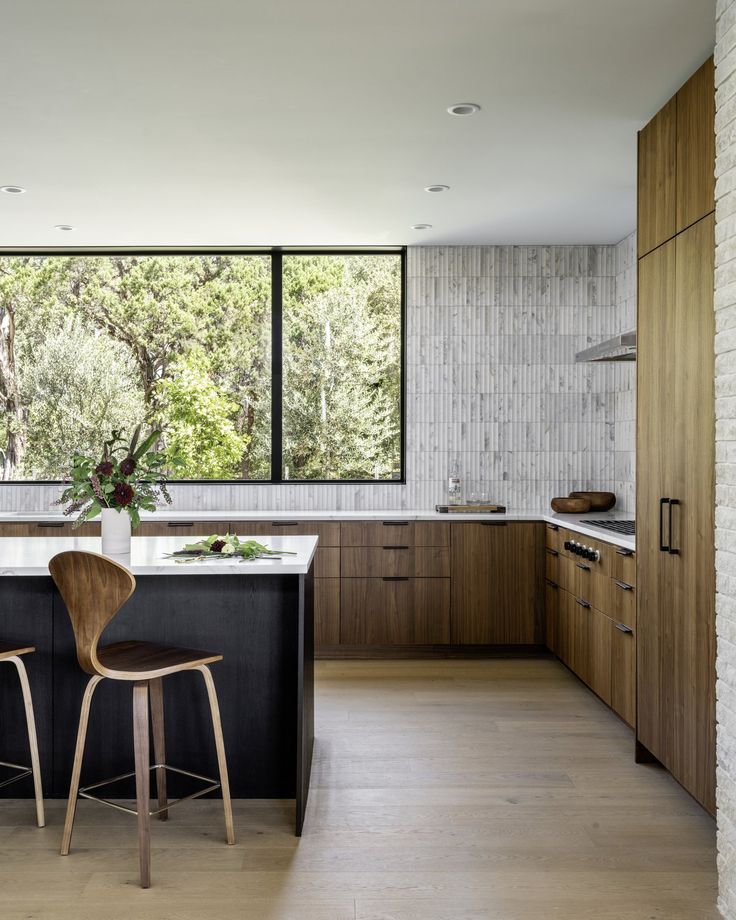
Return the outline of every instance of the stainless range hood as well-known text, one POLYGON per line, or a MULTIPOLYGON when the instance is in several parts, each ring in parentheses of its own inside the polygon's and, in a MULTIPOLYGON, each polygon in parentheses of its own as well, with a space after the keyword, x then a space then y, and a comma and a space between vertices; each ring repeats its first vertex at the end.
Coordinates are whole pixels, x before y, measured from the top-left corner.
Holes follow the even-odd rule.
POLYGON ((623 333, 582 351, 576 354, 576 362, 634 361, 636 360, 636 343, 637 339, 636 330, 623 333))

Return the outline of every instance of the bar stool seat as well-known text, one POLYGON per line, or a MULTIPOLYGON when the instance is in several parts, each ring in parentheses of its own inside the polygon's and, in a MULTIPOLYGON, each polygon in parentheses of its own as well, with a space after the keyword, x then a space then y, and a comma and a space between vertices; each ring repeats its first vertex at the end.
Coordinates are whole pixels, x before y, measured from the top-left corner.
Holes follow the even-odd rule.
POLYGON ((34 713, 30 687, 25 666, 20 656, 35 652, 35 646, 8 642, 0 640, 0 662, 12 663, 17 671, 23 697, 31 762, 29 766, 0 761, 0 765, 13 771, 14 775, 0 783, 0 788, 28 776, 33 776, 37 823, 39 827, 45 827, 45 820, 40 763, 34 713))
POLYGON ((97 659, 108 677, 115 679, 137 681, 162 677, 184 670, 193 669, 222 660, 222 655, 203 651, 139 641, 122 641, 97 648, 97 659))
POLYGON ((69 855, 78 795, 137 815, 141 887, 150 887, 150 818, 154 815, 165 821, 172 805, 221 789, 227 842, 234 845, 235 837, 223 736, 216 690, 208 665, 223 660, 221 654, 141 641, 121 641, 101 646, 99 641, 106 627, 135 591, 136 579, 124 566, 100 554, 80 551, 68 551, 57 554, 49 563, 49 571, 65 603, 73 628, 79 665, 90 676, 82 700, 66 819, 62 838, 61 855, 69 855), (177 768, 166 764, 162 678, 180 671, 198 671, 203 678, 209 702, 220 780, 177 768), (131 682, 133 686, 133 725, 134 771, 85 786, 79 785, 91 703, 97 684, 106 679, 131 682), (93 794, 104 785, 133 776, 136 782, 136 809, 131 809, 93 794), (173 802, 167 798, 166 770, 192 777, 205 783, 204 788, 173 802), (158 808, 150 810, 150 771, 156 774, 158 808), (150 763, 149 730, 153 737, 154 763, 150 763))

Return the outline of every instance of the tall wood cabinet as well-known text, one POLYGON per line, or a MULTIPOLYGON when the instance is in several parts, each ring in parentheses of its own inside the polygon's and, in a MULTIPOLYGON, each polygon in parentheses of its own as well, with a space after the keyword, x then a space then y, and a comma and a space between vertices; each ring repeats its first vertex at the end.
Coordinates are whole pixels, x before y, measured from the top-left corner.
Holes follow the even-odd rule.
POLYGON ((675 232, 666 240, 658 239, 664 222, 648 218, 653 184, 671 194, 672 176, 656 177, 657 163, 642 170, 642 157, 649 157, 651 122, 640 136, 640 175, 639 226, 643 229, 638 270, 637 413, 637 704, 637 739, 641 756, 652 755, 709 811, 715 811, 715 744, 714 385, 714 333, 713 70, 709 60, 665 106, 670 122, 674 106, 675 197, 659 208, 674 214, 675 232))

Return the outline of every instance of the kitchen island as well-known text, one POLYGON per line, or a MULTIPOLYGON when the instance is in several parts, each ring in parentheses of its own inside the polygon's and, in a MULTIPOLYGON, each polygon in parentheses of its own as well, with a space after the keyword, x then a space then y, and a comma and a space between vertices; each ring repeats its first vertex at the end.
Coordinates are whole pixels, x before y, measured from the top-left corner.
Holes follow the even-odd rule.
MULTIPOLYGON (((258 537, 272 549, 292 551, 294 555, 250 561, 212 560, 185 562, 167 556, 183 546, 182 536, 134 538, 130 557, 113 557, 134 573, 138 588, 105 631, 102 644, 129 638, 220 652, 225 658, 211 667, 219 698, 233 798, 293 798, 296 802, 296 834, 301 834, 308 795, 313 745, 313 562, 318 540, 313 536, 258 537)), ((55 554, 72 549, 99 552, 101 543, 97 537, 0 537, 0 638, 34 644, 37 651, 26 659, 34 700, 46 797, 67 796, 81 700, 87 677, 77 663, 73 635, 66 608, 48 573, 48 562, 55 554)), ((203 683, 187 673, 173 675, 164 681, 168 761, 172 764, 203 775, 216 775, 216 759, 203 683)), ((99 688, 92 708, 83 769, 83 783, 130 771, 132 761, 132 695, 118 682, 106 681, 99 688), (123 740, 130 736, 128 751, 123 740)), ((4 727, 4 760, 22 762, 28 757, 24 747, 23 711, 10 675, 0 672, 0 722, 4 727)), ((188 780, 171 778, 173 795, 189 793, 188 780)), ((14 795, 32 792, 22 784, 11 787, 14 795)), ((119 790, 120 799, 131 796, 127 787, 119 790)))

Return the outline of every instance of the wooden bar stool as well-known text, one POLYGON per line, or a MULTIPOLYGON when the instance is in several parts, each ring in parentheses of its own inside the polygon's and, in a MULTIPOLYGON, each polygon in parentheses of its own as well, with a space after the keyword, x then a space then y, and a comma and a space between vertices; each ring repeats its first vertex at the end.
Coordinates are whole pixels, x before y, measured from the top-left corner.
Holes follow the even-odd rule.
POLYGON ((31 775, 33 776, 35 795, 37 822, 39 827, 45 827, 45 821, 42 786, 34 712, 30 687, 25 666, 20 656, 36 651, 34 646, 20 645, 0 641, 0 662, 8 662, 15 665, 20 682, 25 711, 30 752, 31 767, 0 761, 0 765, 15 771, 15 775, 0 783, 2 787, 31 775))
POLYGON ((78 795, 137 815, 138 824, 141 887, 150 887, 150 817, 156 815, 164 821, 173 805, 221 788, 228 845, 235 841, 226 759, 216 690, 208 665, 222 659, 222 655, 137 641, 123 641, 104 646, 97 646, 103 631, 136 589, 136 579, 127 569, 107 557, 91 552, 70 551, 57 554, 49 563, 49 571, 66 605, 73 627, 79 664, 91 676, 83 695, 61 855, 69 854, 78 795), (203 676, 210 705, 220 777, 219 781, 165 764, 165 752, 162 677, 184 670, 198 670, 203 676), (105 678, 133 682, 133 731, 135 770, 82 788, 79 784, 91 701, 97 685, 105 678), (92 789, 135 775, 136 791, 136 809, 131 809, 90 794, 92 789), (172 802, 166 800, 166 769, 206 782, 206 788, 172 802), (156 771, 158 808, 150 811, 149 777, 151 769, 156 771), (149 696, 150 702, 155 764, 150 765, 149 742, 149 696))

